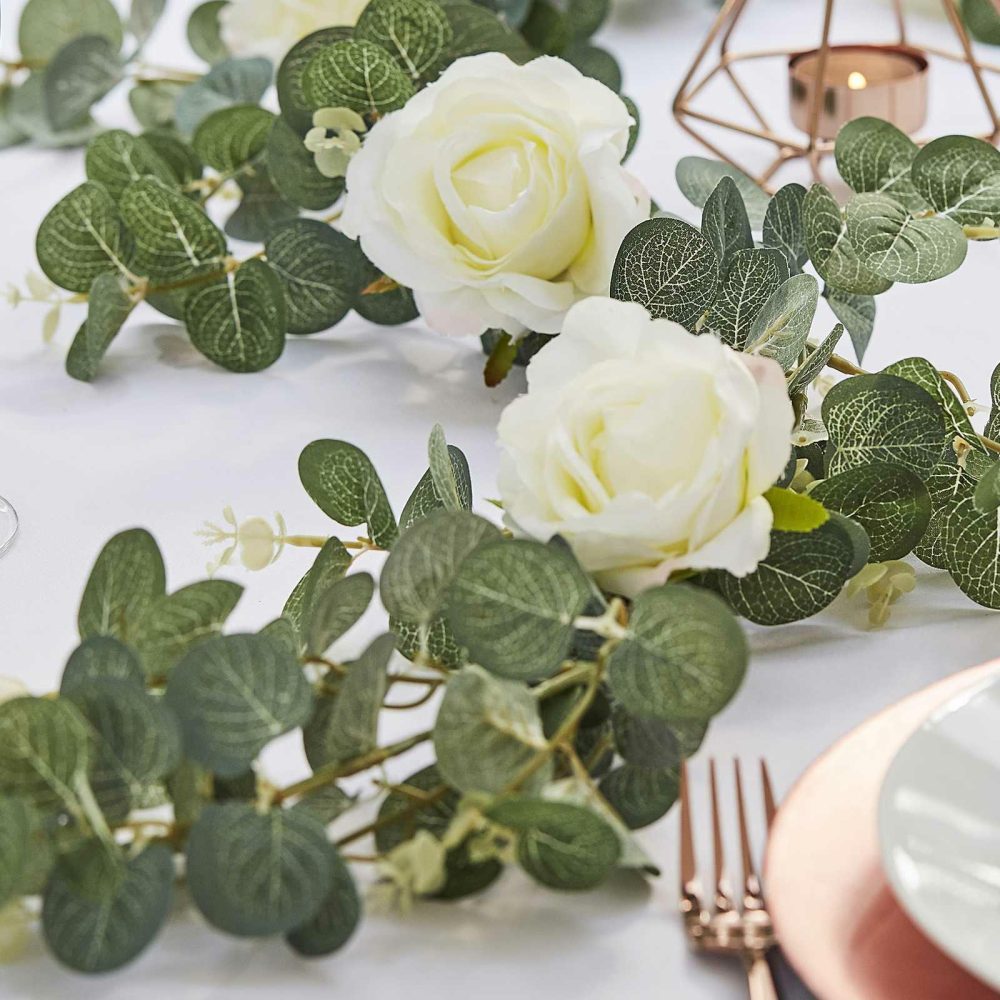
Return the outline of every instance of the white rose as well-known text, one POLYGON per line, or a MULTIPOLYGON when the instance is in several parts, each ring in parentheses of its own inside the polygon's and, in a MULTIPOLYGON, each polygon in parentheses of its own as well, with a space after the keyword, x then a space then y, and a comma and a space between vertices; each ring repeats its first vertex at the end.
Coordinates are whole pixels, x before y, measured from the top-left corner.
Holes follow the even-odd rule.
POLYGON ((496 327, 518 336, 528 330, 557 333, 568 309, 581 297, 607 294, 614 261, 625 234, 649 214, 649 198, 622 166, 632 119, 619 96, 560 59, 543 57, 521 67, 502 54, 489 53, 458 60, 402 108, 377 123, 348 167, 344 230, 359 239, 367 257, 388 276, 413 289, 422 315, 431 327, 446 334, 475 335, 496 327))
POLYGON ((219 14, 222 39, 233 55, 241 57, 264 56, 277 64, 299 40, 320 29, 335 26, 353 26, 370 0, 231 0, 219 14))
POLYGON ((528 368, 529 392, 509 405, 500 419, 500 490, 510 527, 542 541, 561 534, 571 545, 582 563, 608 591, 631 597, 682 570, 723 569, 740 576, 751 573, 768 551, 773 514, 763 493, 773 486, 788 462, 794 415, 780 367, 771 360, 737 353, 710 335, 696 336, 668 320, 653 320, 641 305, 597 297, 576 305, 568 315, 562 334, 539 352, 528 368))

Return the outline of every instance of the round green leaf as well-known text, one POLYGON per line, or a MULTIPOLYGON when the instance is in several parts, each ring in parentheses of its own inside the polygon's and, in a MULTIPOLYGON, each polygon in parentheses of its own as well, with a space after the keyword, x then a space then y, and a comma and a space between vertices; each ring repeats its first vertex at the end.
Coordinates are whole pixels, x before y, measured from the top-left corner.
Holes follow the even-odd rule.
POLYGON ((719 278, 719 263, 711 244, 697 229, 675 218, 653 218, 639 224, 627 234, 618 253, 611 279, 612 298, 639 303, 656 318, 666 318, 691 328, 715 300, 719 278))
POLYGON ((342 859, 334 846, 330 845, 328 850, 331 873, 331 886, 319 908, 307 922, 296 928, 287 935, 286 940, 295 952, 307 958, 324 957, 334 953, 344 946, 353 935, 360 921, 362 910, 361 900, 356 885, 348 867, 342 859))
POLYGON ((967 28, 976 39, 994 45, 1000 44, 1000 14, 992 0, 961 0, 961 14, 967 28))
POLYGON ((878 295, 890 288, 892 282, 874 273, 862 263, 848 233, 839 204, 827 188, 821 184, 814 184, 803 199, 802 214, 806 246, 810 260, 821 278, 834 289, 854 295, 878 295))
POLYGON ((697 207, 702 208, 723 177, 730 177, 736 184, 744 200, 753 231, 761 231, 770 199, 765 191, 749 177, 734 167, 719 161, 696 156, 687 156, 678 161, 676 168, 676 179, 681 192, 687 200, 697 207))
MULTIPOLYGON (((460 791, 481 791, 499 793, 533 760, 538 752, 547 748, 536 700, 524 685, 494 677, 477 666, 467 666, 449 679, 434 728, 434 743, 439 769, 446 782, 460 791)), ((535 791, 544 786, 552 772, 552 761, 546 761, 525 783, 525 791, 535 791)))
POLYGON ((808 274, 799 274, 789 278, 769 297, 752 322, 746 348, 748 352, 775 359, 785 371, 795 366, 806 344, 819 299, 819 289, 815 278, 808 274))
POLYGON ((126 283, 120 276, 112 273, 104 273, 95 278, 90 290, 87 319, 81 327, 67 357, 66 370, 71 377, 87 382, 96 377, 101 362, 111 344, 135 308, 137 303, 129 293, 126 283))
POLYGON ((46 63, 65 45, 82 36, 100 36, 111 42, 115 53, 120 49, 123 41, 123 29, 121 19, 111 0, 29 0, 22 12, 18 32, 18 42, 22 58, 29 62, 46 63))
POLYGON ((569 653, 573 639, 575 619, 582 614, 591 597, 590 582, 570 554, 536 542, 525 540, 499 540, 478 546, 461 564, 448 592, 446 618, 458 643, 468 648, 470 658, 498 675, 523 680, 544 678, 556 672, 569 653))
POLYGON ((80 894, 69 880, 57 872, 45 892, 42 913, 42 927, 48 946, 58 960, 71 969, 87 973, 100 973, 116 970, 132 961, 149 945, 164 923, 169 911, 174 879, 173 857, 170 849, 162 845, 151 845, 126 864, 123 875, 115 887, 99 898, 80 894))
POLYGON ((623 82, 622 69, 617 59, 606 49, 582 41, 578 41, 571 44, 561 53, 561 57, 574 66, 584 75, 596 80, 617 93, 621 90, 623 82))
POLYGON ((83 593, 78 616, 78 625, 81 638, 97 635, 109 635, 126 640, 136 620, 147 606, 165 593, 165 567, 155 539, 145 529, 131 529, 115 536, 104 546, 95 563, 83 593))
MULTIPOLYGON (((417 485, 404 507, 400 517, 400 527, 404 530, 434 511, 444 508, 445 504, 436 487, 432 473, 429 468, 417 485)), ((472 509, 472 485, 468 462, 463 452, 453 445, 448 445, 447 449, 450 456, 452 473, 458 494, 460 506, 467 511, 472 509)))
POLYGON ((167 183, 173 183, 175 179, 170 166, 147 140, 140 136, 133 136, 123 130, 111 130, 96 137, 88 144, 86 155, 87 179, 104 185, 114 199, 119 199, 128 185, 144 176, 154 176, 167 183))
POLYGON ((305 810, 273 810, 262 814, 249 804, 207 805, 192 828, 187 847, 187 879, 193 901, 213 926, 238 937, 260 937, 292 931, 311 919, 322 905, 333 882, 333 856, 322 824, 305 810))
POLYGON ((500 800, 488 808, 487 815, 492 821, 517 832, 517 855, 519 864, 529 875, 542 884, 559 890, 580 890, 594 888, 602 882, 616 866, 621 855, 621 846, 618 836, 605 820, 587 808, 567 803, 519 797, 500 800))
POLYGON ((771 297, 787 278, 787 269, 780 254, 774 249, 754 249, 738 250, 732 257, 731 264, 720 287, 718 295, 708 314, 707 321, 708 328, 725 342, 738 350, 743 350, 750 340, 753 323, 771 297))
POLYGON ((141 663, 133 649, 116 639, 109 636, 97 635, 85 640, 70 656, 63 673, 59 692, 68 695, 77 690, 85 689, 96 680, 115 680, 128 683, 142 690, 146 688, 146 676, 141 663))
POLYGON ((489 522, 467 511, 439 510, 430 513, 402 535, 394 547, 383 569, 380 580, 380 590, 382 601, 390 615, 417 624, 427 625, 439 616, 447 591, 465 558, 484 541, 493 541, 500 538, 500 531, 489 522))
POLYGON ((707 730, 707 720, 690 720, 670 721, 645 715, 634 715, 615 705, 612 715, 612 725, 616 750, 625 761, 636 766, 653 769, 677 768, 682 760, 692 755, 698 748, 707 730))
POLYGON ((710 242, 715 252, 721 275, 727 274, 733 258, 738 251, 753 249, 754 242, 745 206, 737 185, 730 177, 723 177, 705 204, 702 217, 702 233, 710 242))
POLYGON ((772 532, 770 551, 753 574, 740 578, 724 573, 718 577, 720 591, 736 612, 759 625, 775 626, 802 620, 820 612, 832 603, 840 593, 844 585, 864 564, 857 556, 853 537, 837 517, 811 532, 772 532))
POLYGON ((124 64, 118 53, 120 46, 105 37, 97 35, 86 35, 77 38, 62 48, 49 63, 44 74, 44 103, 49 122, 57 132, 73 128, 85 120, 92 106, 102 99, 124 78, 124 64))
POLYGON ((365 115, 382 115, 402 107, 414 93, 414 88, 407 75, 384 48, 369 41, 351 39, 333 43, 317 52, 308 63, 302 77, 302 89, 305 99, 313 110, 328 107, 345 107, 365 115))
POLYGON ((402 286, 397 286, 391 290, 365 294, 366 289, 380 279, 385 277, 380 270, 370 263, 362 254, 360 274, 353 301, 354 310, 363 318, 378 325, 393 326, 405 324, 415 320, 419 313, 411 290, 402 286))
POLYGON ((251 259, 220 281, 199 289, 188 298, 185 307, 185 321, 193 345, 213 362, 231 371, 242 373, 261 371, 276 362, 284 350, 287 325, 286 295, 282 284, 271 267, 262 260, 251 259))
POLYGON ((282 612, 282 617, 290 622, 294 629, 302 636, 308 634, 311 624, 313 606, 328 590, 344 577, 352 562, 352 556, 338 539, 332 537, 323 546, 310 569, 300 580, 286 602, 282 612))
POLYGON ((911 167, 919 149, 911 138, 890 123, 876 118, 862 117, 847 123, 838 134, 835 149, 836 163, 842 178, 857 193, 875 192, 889 195, 914 212, 926 210, 928 201, 916 190, 911 175, 911 167))
POLYGON ((19 796, 32 800, 41 807, 53 807, 75 800, 75 784, 85 773, 90 757, 90 736, 86 723, 72 704, 64 699, 48 699, 24 697, 0 703, 0 794, 19 796))
MULTIPOLYGON (((285 288, 288 308, 288 332, 297 335, 311 334, 327 330, 340 322, 352 306, 360 262, 356 243, 322 222, 302 219, 288 223, 276 230, 267 242, 266 251, 268 262, 285 288)), ((283 127, 279 121, 275 127, 283 127)))
POLYGON ((212 638, 194 646, 172 670, 164 702, 175 712, 181 724, 186 755, 225 777, 233 777, 247 770, 264 747, 275 738, 305 723, 312 710, 312 690, 292 650, 278 639, 257 635, 237 635, 212 638))
POLYGON ((391 547, 398 534, 397 524, 383 486, 369 458, 360 449, 343 441, 322 440, 311 443, 303 451, 299 460, 299 476, 306 491, 323 512, 342 525, 353 526, 367 524, 370 537, 380 546, 391 547))
POLYGON ((1000 151, 990 144, 970 136, 955 135, 943 137, 928 143, 917 155, 913 164, 913 180, 920 192, 936 211, 960 225, 979 226, 992 219, 990 225, 995 225, 1000 216, 1000 151))
POLYGON ((329 178, 320 173, 316 166, 314 156, 306 147, 299 133, 281 118, 274 120, 267 142, 267 163, 273 182, 280 193, 290 202, 298 207, 313 211, 320 211, 326 209, 339 199, 344 191, 345 186, 343 177, 329 178))
POLYGON ((823 400, 822 417, 830 435, 827 456, 827 476, 832 477, 851 469, 877 462, 899 465, 925 478, 940 459, 946 443, 945 426, 941 408, 926 391, 912 382, 897 376, 881 374, 851 377, 835 385, 823 400))
POLYGON ((923 218, 912 216, 903 204, 886 194, 856 194, 847 205, 846 216, 847 229, 859 259, 866 268, 887 280, 908 283, 922 283, 939 279, 956 270, 965 260, 969 243, 960 226, 950 219, 942 216, 923 218))
POLYGON ((123 226, 115 201, 102 185, 88 182, 73 190, 50 211, 41 224, 36 239, 36 252, 41 269, 57 285, 73 292, 89 292, 94 280, 104 273, 127 273, 133 253, 132 241, 123 226))
POLYGON ((854 295, 846 292, 838 291, 827 286, 824 290, 824 296, 838 320, 842 323, 849 333, 859 364, 862 362, 873 332, 876 313, 876 305, 873 296, 854 295))
POLYGON ((200 123, 193 136, 192 147, 196 155, 205 163, 222 173, 231 173, 254 159, 265 149, 271 128, 276 119, 272 113, 256 105, 245 104, 221 109, 210 114, 200 123))
POLYGON ((222 39, 219 15, 228 4, 229 0, 209 0, 194 9, 187 23, 187 37, 192 50, 206 62, 213 65, 226 59, 229 55, 228 48, 222 39))
POLYGON ((221 270, 227 249, 225 238, 203 210, 174 188, 153 177, 145 177, 133 183, 125 190, 120 202, 122 217, 136 240, 136 267, 156 282, 170 283, 188 279, 201 268, 207 266, 221 270))
POLYGON ((747 643, 740 625, 716 595, 682 584, 672 584, 644 592, 635 602, 625 638, 616 646, 608 661, 608 682, 613 696, 629 712, 668 720, 676 718, 707 719, 719 712, 732 699, 742 682, 748 659, 747 643))
POLYGON ((354 39, 376 44, 391 54, 401 68, 415 83, 432 78, 441 57, 453 40, 453 31, 442 7, 433 0, 371 0, 362 12, 354 28, 354 39))
POLYGON ((335 42, 352 38, 352 28, 337 26, 319 30, 305 37, 291 48, 280 65, 277 75, 277 95, 283 118, 295 132, 303 133, 311 127, 313 113, 316 109, 305 96, 302 82, 306 67, 315 55, 335 42))
POLYGON ((356 573, 331 583, 322 593, 313 592, 308 627, 305 631, 307 654, 320 657, 358 621, 367 610, 374 594, 374 580, 368 573, 356 573))
POLYGON ((235 105, 253 105, 259 103, 272 81, 273 65, 265 58, 227 59, 212 67, 211 71, 199 81, 187 87, 178 98, 175 113, 177 127, 186 136, 192 135, 203 120, 215 111, 235 105))
POLYGON ((875 462, 869 465, 852 469, 817 484, 810 495, 829 508, 852 518, 864 528, 871 542, 871 560, 878 562, 905 558, 925 534, 931 515, 931 499, 921 479, 912 472, 899 466, 875 462))
POLYGON ((944 527, 945 516, 962 500, 973 497, 977 484, 968 471, 957 464, 952 457, 938 463, 924 482, 931 498, 932 511, 927 530, 915 549, 915 554, 926 564, 939 569, 948 569, 948 561, 945 550, 944 527))
POLYGON ((764 220, 762 233, 764 246, 780 250, 785 258, 791 274, 799 273, 808 259, 802 215, 802 211, 806 190, 801 184, 792 183, 784 186, 777 191, 768 205, 764 220))
POLYGON ((979 605, 1000 610, 1000 511, 995 509, 985 512, 979 508, 974 494, 961 497, 941 514, 941 529, 943 554, 948 570, 961 590, 979 605))
POLYGON ((677 770, 644 768, 626 763, 610 772, 600 781, 599 788, 601 793, 629 829, 634 830, 650 825, 666 815, 677 799, 679 788, 678 774, 677 770))
POLYGON ((163 128, 156 128, 144 133, 142 137, 155 151, 170 168, 174 183, 183 187, 203 177, 204 166, 187 143, 182 140, 173 132, 163 128))
POLYGON ((15 797, 0 797, 0 908, 23 891, 32 866, 32 856, 35 851, 35 837, 40 825, 40 817, 30 801, 15 797))

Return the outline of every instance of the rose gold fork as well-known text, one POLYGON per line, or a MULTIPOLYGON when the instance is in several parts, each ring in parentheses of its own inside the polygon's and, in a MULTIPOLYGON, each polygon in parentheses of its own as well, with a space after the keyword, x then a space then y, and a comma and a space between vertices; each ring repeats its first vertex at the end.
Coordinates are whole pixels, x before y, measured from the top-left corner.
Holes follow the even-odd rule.
MULTIPOLYGON (((704 904, 697 872, 687 770, 682 763, 680 787, 680 889, 680 908, 689 940, 697 950, 740 957, 747 972, 750 1000, 777 1000, 777 991, 765 956, 775 942, 772 924, 766 909, 761 883, 755 868, 746 815, 741 768, 738 760, 734 760, 734 769, 743 882, 740 901, 735 900, 727 876, 715 761, 711 759, 709 766, 714 873, 714 887, 710 907, 704 904)), ((776 810, 770 777, 765 762, 760 761, 765 813, 769 830, 776 810)))

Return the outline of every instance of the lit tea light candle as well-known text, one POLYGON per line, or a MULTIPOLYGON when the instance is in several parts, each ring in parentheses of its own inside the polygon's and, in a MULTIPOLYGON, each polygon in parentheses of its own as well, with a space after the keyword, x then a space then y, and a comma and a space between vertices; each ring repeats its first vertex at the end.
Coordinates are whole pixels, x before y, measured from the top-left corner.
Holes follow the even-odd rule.
POLYGON ((843 45, 829 47, 824 66, 822 49, 793 54, 789 62, 792 121, 806 133, 812 132, 817 90, 821 90, 819 111, 816 129, 818 138, 832 140, 844 124, 858 117, 873 116, 889 121, 906 133, 915 133, 923 126, 927 113, 927 58, 919 50, 906 46, 843 45))

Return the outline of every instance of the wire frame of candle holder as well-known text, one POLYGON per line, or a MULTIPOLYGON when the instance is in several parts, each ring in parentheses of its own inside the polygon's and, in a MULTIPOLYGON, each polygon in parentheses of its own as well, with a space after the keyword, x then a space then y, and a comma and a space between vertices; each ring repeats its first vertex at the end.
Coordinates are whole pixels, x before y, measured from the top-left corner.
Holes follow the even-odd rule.
MULTIPOLYGON (((816 82, 808 115, 809 126, 803 136, 775 129, 736 71, 740 64, 782 56, 787 61, 803 53, 803 49, 778 48, 754 51, 734 51, 731 46, 733 35, 755 0, 726 0, 673 100, 673 112, 678 124, 716 157, 747 174, 768 190, 776 173, 786 165, 799 159, 808 161, 814 177, 819 180, 821 160, 833 150, 834 141, 821 135, 820 123, 825 95, 824 80, 832 46, 830 39, 836 0, 822 0, 820 33, 816 56, 816 82), (751 124, 744 124, 700 109, 697 103, 708 85, 721 76, 731 85, 737 99, 749 111, 751 124), (771 160, 761 170, 749 167, 727 151, 722 139, 708 138, 705 127, 759 140, 775 149, 771 160)), ((987 74, 1000 74, 1000 67, 978 59, 955 0, 939 0, 957 43, 957 50, 924 45, 911 49, 904 0, 893 0, 892 9, 885 15, 892 20, 896 41, 888 43, 900 49, 968 65, 975 91, 984 106, 988 127, 980 136, 995 145, 1000 137, 1000 118, 987 84, 987 74)), ((992 1, 1000 14, 1000 0, 992 1)))

